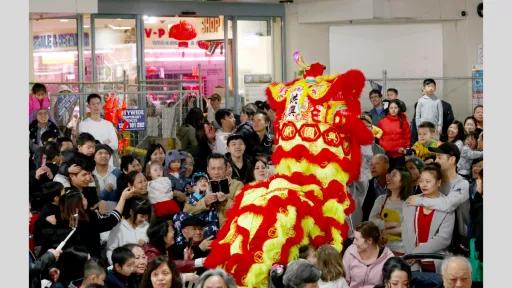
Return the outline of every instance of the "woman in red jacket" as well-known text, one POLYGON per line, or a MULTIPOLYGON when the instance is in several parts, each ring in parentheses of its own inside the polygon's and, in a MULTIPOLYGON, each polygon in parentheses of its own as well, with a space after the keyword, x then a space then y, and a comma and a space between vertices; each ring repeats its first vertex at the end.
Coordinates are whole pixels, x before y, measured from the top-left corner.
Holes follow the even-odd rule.
POLYGON ((402 168, 405 164, 405 149, 410 146, 410 128, 406 114, 404 113, 400 103, 394 100, 391 100, 388 107, 388 114, 378 122, 378 127, 384 131, 379 143, 385 151, 387 156, 389 157, 390 169, 401 166, 402 168))

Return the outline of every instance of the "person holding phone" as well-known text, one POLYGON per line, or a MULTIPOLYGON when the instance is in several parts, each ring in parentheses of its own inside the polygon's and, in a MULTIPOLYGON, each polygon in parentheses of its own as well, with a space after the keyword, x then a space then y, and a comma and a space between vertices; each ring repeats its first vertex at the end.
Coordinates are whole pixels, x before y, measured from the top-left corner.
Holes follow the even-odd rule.
POLYGON ((226 178, 227 162, 226 158, 222 154, 214 153, 207 158, 207 169, 208 175, 201 173, 195 173, 193 177, 194 188, 188 203, 186 203, 182 214, 175 216, 175 222, 186 219, 187 214, 196 216, 207 223, 204 232, 204 237, 208 237, 216 234, 219 228, 223 223, 226 218, 226 211, 231 205, 234 196, 239 193, 244 183, 237 180, 226 178))

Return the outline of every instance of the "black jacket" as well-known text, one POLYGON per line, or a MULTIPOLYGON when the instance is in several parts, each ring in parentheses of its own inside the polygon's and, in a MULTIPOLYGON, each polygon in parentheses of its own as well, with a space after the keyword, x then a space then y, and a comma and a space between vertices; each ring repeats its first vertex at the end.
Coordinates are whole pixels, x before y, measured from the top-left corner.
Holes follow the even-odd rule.
POLYGON ((135 288, 139 287, 139 284, 134 276, 135 275, 129 275, 131 276, 127 277, 118 273, 117 272, 112 270, 108 272, 105 281, 105 287, 110 288, 135 288))
POLYGON ((383 194, 379 194, 375 188, 375 181, 378 181, 375 177, 369 180, 369 182, 368 189, 362 205, 363 215, 362 221, 368 221, 371 211, 378 196, 382 195, 383 194))
MULTIPOLYGON (((68 241, 64 247, 64 249, 73 246, 82 246, 86 248, 92 257, 99 258, 100 256, 100 233, 112 230, 119 222, 121 218, 120 213, 115 209, 110 215, 103 217, 94 211, 88 209, 86 212, 89 218, 89 222, 79 221, 77 229, 68 241)), ((39 231, 38 237, 34 236, 37 243, 45 248, 55 248, 64 240, 71 231, 71 229, 68 222, 61 219, 60 215, 58 215, 56 225, 47 222, 45 218, 40 218, 36 224, 36 230, 39 231)))
POLYGON ((260 153, 270 158, 272 151, 272 139, 267 132, 261 140, 258 135, 252 126, 250 122, 246 122, 237 127, 234 134, 239 134, 243 136, 246 147, 245 153, 251 160, 260 153))
POLYGON ((447 134, 448 127, 452 124, 455 119, 451 104, 443 100, 441 100, 442 104, 443 114, 443 121, 442 134, 440 138, 441 141, 446 142, 448 137, 447 134))
POLYGON ((231 178, 234 179, 238 180, 246 184, 251 182, 254 181, 254 177, 253 172, 254 167, 251 161, 244 155, 243 160, 243 165, 241 169, 236 166, 233 161, 229 152, 225 154, 225 155, 228 160, 231 164, 232 168, 232 174, 231 178))
MULTIPOLYGON (((40 143, 37 138, 37 132, 39 129, 37 120, 34 120, 30 123, 29 128, 29 135, 30 143, 40 146, 44 143, 40 143)), ((50 120, 48 120, 48 125, 47 130, 50 130, 54 132, 58 135, 60 135, 58 128, 55 123, 50 120)))
MULTIPOLYGON (((37 168, 29 171, 29 199, 33 210, 39 211, 44 203, 42 196, 42 191, 41 186, 46 183, 53 181, 45 174, 41 175, 39 179, 36 179, 35 175, 37 168)), ((57 173, 58 167, 55 163, 46 163, 46 165, 51 171, 54 177, 57 173)))
POLYGON ((483 198, 480 193, 476 192, 474 196, 470 200, 471 207, 470 210, 471 225, 470 234, 470 238, 476 238, 475 248, 479 253, 479 257, 480 261, 483 261, 483 202, 483 198))
POLYGON ((47 252, 43 254, 40 258, 36 260, 35 256, 29 252, 29 284, 31 288, 37 288, 41 287, 41 283, 42 275, 46 273, 49 269, 56 261, 55 257, 51 252, 47 252))

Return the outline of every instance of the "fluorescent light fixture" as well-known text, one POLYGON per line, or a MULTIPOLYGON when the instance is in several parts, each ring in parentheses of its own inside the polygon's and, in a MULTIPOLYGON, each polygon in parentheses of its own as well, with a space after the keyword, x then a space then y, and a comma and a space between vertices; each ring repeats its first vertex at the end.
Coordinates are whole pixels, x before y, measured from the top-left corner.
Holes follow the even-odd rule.
POLYGON ((184 62, 205 61, 225 61, 225 57, 222 57, 218 56, 216 57, 196 57, 198 58, 190 57, 161 57, 155 58, 149 57, 145 58, 145 61, 148 62, 184 62))
POLYGON ((203 54, 207 51, 206 50, 198 48, 190 48, 184 49, 171 48, 167 49, 145 49, 145 51, 143 52, 150 53, 170 53, 168 52, 180 53, 184 52, 186 54, 203 54))
POLYGON ((132 28, 133 27, 125 26, 115 26, 111 24, 108 24, 109 27, 114 30, 128 30, 132 28))
POLYGON ((144 15, 143 18, 145 24, 153 24, 157 23, 158 20, 157 17, 150 16, 144 15))
POLYGON ((69 19, 61 19, 58 21, 63 22, 69 22, 69 19))
MULTIPOLYGON (((35 52, 34 51, 33 56, 43 56, 43 57, 47 55, 59 55, 63 57, 67 57, 67 55, 71 54, 75 55, 79 53, 76 51, 46 51, 44 52, 35 52)), ((96 54, 106 54, 111 53, 114 51, 111 49, 100 49, 96 51, 96 54)), ((85 51, 84 50, 84 54, 91 54, 91 51, 89 50, 85 51)))
POLYGON ((90 28, 90 25, 84 25, 83 28, 90 28))

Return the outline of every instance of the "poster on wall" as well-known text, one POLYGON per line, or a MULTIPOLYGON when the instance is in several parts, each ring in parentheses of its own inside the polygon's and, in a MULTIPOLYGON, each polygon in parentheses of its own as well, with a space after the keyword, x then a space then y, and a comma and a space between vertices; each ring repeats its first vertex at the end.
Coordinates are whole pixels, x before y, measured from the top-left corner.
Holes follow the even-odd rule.
POLYGON ((472 72, 472 105, 473 109, 478 105, 483 105, 483 70, 481 69, 474 69, 472 72))
POLYGON ((266 89, 272 81, 272 76, 269 74, 245 74, 244 77, 244 104, 250 103, 254 103, 256 101, 266 101, 266 92, 265 94, 266 89))
MULTIPOLYGON (((126 130, 129 131, 144 131, 146 127, 145 122, 145 114, 143 109, 126 109, 123 113, 123 115, 124 119, 128 122, 129 126, 126 130)), ((121 129, 124 124, 124 121, 120 121, 118 124, 118 129, 121 129)))

